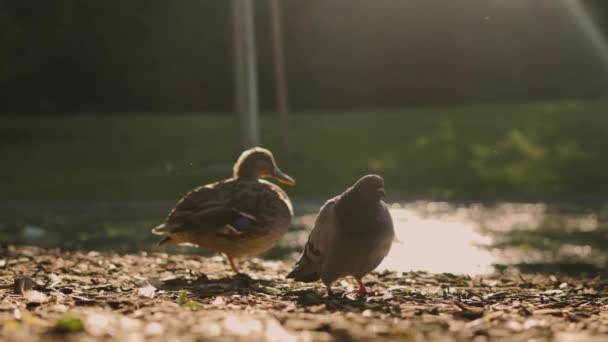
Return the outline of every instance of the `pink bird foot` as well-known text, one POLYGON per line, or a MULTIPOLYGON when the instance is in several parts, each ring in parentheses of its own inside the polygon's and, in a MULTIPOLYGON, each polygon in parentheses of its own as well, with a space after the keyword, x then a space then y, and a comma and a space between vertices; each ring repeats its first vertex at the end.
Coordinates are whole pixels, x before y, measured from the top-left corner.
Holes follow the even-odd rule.
POLYGON ((360 278, 356 278, 357 281, 359 285, 359 289, 358 289, 357 293, 362 296, 367 296, 369 293, 363 283, 361 279, 360 278))

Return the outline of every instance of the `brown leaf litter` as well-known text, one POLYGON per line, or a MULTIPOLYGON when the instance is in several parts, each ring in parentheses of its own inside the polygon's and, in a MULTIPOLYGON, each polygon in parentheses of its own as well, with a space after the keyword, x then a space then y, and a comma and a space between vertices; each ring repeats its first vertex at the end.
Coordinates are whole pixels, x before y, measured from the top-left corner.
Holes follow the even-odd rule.
POLYGON ((533 340, 540 341, 604 341, 608 336, 608 282, 600 279, 577 279, 548 276, 491 275, 474 277, 449 274, 382 272, 367 276, 364 281, 372 294, 364 298, 354 294, 351 279, 335 283, 335 298, 323 299, 324 289, 320 283, 304 284, 284 279, 290 265, 283 262, 254 259, 242 262, 242 270, 250 276, 234 276, 222 258, 158 253, 123 254, 90 252, 70 252, 32 247, 10 247, 0 268, 0 341, 98 341, 102 340, 135 341, 263 340, 274 341, 360 340, 457 341, 533 340))

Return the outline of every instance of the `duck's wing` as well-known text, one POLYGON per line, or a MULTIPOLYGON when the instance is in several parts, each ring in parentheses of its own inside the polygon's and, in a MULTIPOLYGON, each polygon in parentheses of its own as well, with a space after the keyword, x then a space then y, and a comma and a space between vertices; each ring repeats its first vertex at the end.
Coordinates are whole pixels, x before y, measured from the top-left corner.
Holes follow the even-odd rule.
POLYGON ((208 206, 202 210, 194 212, 177 212, 168 223, 172 226, 171 232, 174 233, 190 230, 213 229, 218 229, 218 233, 221 233, 221 228, 227 226, 236 233, 244 229, 257 225, 257 219, 251 215, 225 205, 208 206))
POLYGON ((305 282, 314 282, 320 278, 320 271, 321 265, 330 248, 337 229, 337 222, 334 207, 337 197, 326 202, 320 210, 316 218, 315 223, 302 253, 293 270, 287 276, 287 278, 292 278, 295 280, 305 282))
POLYGON ((217 196, 216 189, 210 186, 203 186, 192 191, 182 198, 175 207, 169 214, 165 222, 152 230, 153 233, 159 235, 168 235, 158 244, 163 244, 172 241, 171 235, 188 232, 204 232, 211 233, 221 236, 239 235, 244 233, 255 232, 259 226, 257 218, 253 215, 238 209, 230 205, 228 201, 224 200, 221 196, 217 196))

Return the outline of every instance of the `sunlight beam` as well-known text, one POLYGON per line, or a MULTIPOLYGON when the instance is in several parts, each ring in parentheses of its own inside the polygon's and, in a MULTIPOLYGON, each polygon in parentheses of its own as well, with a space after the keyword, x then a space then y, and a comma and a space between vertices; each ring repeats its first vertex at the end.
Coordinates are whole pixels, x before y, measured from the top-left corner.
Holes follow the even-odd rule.
POLYGON ((561 0, 569 11, 583 32, 588 38, 601 59, 606 70, 608 73, 608 44, 604 38, 603 34, 594 20, 582 4, 580 0, 561 0))

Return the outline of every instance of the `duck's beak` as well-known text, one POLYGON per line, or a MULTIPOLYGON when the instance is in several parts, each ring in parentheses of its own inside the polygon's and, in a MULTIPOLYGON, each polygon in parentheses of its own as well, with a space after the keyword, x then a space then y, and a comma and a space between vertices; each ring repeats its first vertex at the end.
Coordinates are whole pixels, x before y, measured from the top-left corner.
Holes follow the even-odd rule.
POLYGON ((293 185, 296 183, 294 179, 280 170, 279 168, 275 168, 273 172, 272 173, 271 177, 281 183, 288 185, 293 185))

